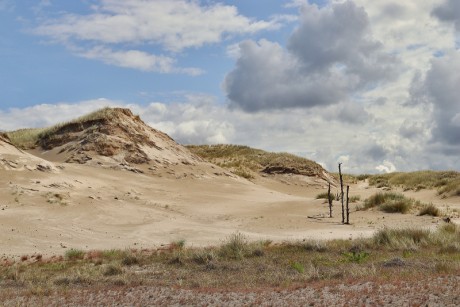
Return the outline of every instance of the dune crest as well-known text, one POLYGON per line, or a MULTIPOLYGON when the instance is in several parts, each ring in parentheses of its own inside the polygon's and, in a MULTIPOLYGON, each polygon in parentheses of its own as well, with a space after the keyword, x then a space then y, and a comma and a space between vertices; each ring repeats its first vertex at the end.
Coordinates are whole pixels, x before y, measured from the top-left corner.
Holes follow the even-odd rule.
POLYGON ((166 134, 151 127, 142 121, 139 116, 135 116, 129 109, 117 108, 106 108, 67 123, 50 128, 41 134, 38 139, 37 144, 42 155, 48 159, 68 163, 91 164, 109 163, 143 165, 164 165, 177 164, 194 165, 202 161, 201 159, 176 142, 166 134))

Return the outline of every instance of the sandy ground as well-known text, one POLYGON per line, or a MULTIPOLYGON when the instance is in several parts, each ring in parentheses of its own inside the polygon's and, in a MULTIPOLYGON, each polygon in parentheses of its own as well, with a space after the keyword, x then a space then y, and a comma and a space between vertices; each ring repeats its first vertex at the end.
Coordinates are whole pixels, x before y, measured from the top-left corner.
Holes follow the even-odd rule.
MULTIPOLYGON (((0 169, 0 241, 3 257, 17 257, 22 255, 38 253, 43 255, 62 254, 69 248, 76 248, 85 250, 160 246, 178 240, 185 240, 188 246, 217 245, 231 233, 239 231, 253 240, 266 239, 277 241, 306 239, 353 238, 371 235, 375 230, 385 226, 394 227, 415 226, 434 227, 440 222, 439 218, 419 217, 414 214, 389 214, 373 211, 354 211, 356 204, 352 204, 351 225, 341 225, 340 204, 334 201, 334 218, 328 218, 328 209, 323 200, 316 200, 314 196, 327 190, 324 182, 319 179, 285 175, 273 177, 262 177, 253 182, 230 175, 218 167, 209 164, 197 166, 182 164, 166 166, 140 174, 129 171, 75 164, 55 164, 57 171, 43 171, 0 169)), ((455 209, 460 209, 460 197, 440 200, 434 191, 407 192, 410 196, 426 202, 431 202, 450 212, 455 209)), ((378 190, 361 182, 350 187, 352 195, 359 195, 364 199, 378 190)))

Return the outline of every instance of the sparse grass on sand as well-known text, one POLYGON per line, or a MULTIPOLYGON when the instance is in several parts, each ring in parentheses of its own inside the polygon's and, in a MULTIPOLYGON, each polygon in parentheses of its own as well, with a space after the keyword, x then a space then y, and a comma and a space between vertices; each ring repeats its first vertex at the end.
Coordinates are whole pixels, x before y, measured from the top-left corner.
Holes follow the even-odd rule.
POLYGON ((60 123, 50 127, 45 128, 27 129, 22 129, 6 133, 10 140, 12 144, 19 148, 24 149, 30 149, 36 147, 38 143, 41 138, 49 137, 63 127, 73 124, 80 124, 84 122, 89 122, 102 119, 111 119, 116 112, 116 109, 106 107, 68 122, 60 123))
POLYGON ((315 162, 289 153, 273 153, 264 151, 259 149, 255 149, 247 146, 233 145, 189 145, 187 147, 190 151, 206 160, 219 166, 228 169, 235 174, 248 179, 253 179, 258 172, 287 172, 310 176, 323 176, 323 168, 315 162))
POLYGON ((38 258, 24 256, 15 262, 3 260, 0 270, 0 289, 18 289, 34 291, 38 285, 44 292, 59 291, 65 292, 68 287, 103 287, 148 285, 153 286, 176 286, 190 288, 230 288, 293 287, 320 280, 341 281, 358 278, 389 279, 395 280, 409 276, 429 277, 439 274, 460 274, 460 227, 453 224, 443 224, 435 231, 417 228, 405 229, 381 229, 372 237, 368 239, 317 241, 312 240, 275 244, 270 241, 249 242, 243 234, 236 233, 228 237, 220 246, 201 248, 189 248, 174 241, 169 247, 159 249, 92 251, 69 250, 64 257, 38 258))
POLYGON ((441 215, 441 211, 436 206, 432 204, 427 204, 429 205, 424 205, 420 210, 418 215, 423 216, 423 215, 427 215, 436 217, 441 215))
POLYGON ((410 211, 414 205, 417 206, 421 206, 420 202, 410 198, 405 197, 403 194, 398 193, 388 192, 383 193, 379 192, 372 195, 364 201, 363 209, 367 209, 376 207, 380 210, 384 212, 391 213, 406 213, 410 211))
POLYGON ((424 189, 438 189, 438 194, 443 197, 456 196, 460 196, 460 173, 455 171, 418 171, 416 172, 403 173, 399 172, 369 176, 369 184, 379 188, 386 187, 390 188, 393 187, 400 187, 406 190, 411 190, 418 191, 424 189))

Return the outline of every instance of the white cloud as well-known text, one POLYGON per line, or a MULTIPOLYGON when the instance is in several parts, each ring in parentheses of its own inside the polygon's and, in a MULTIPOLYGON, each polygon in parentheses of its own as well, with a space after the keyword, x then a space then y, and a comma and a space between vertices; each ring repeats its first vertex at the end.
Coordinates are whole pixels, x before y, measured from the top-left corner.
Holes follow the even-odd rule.
POLYGON ((253 33, 263 30, 278 28, 280 24, 276 22, 252 20, 238 13, 237 7, 217 3, 201 6, 199 1, 181 0, 154 0, 150 1, 134 0, 127 1, 117 0, 101 0, 100 4, 94 12, 88 15, 66 14, 60 19, 50 20, 46 23, 39 26, 35 31, 39 34, 52 37, 59 40, 70 40, 91 41, 108 44, 131 43, 144 43, 160 45, 168 50, 177 51, 192 47, 199 47, 205 44, 220 42, 226 34, 234 34, 253 33))
POLYGON ((187 68, 173 67, 172 63, 176 62, 177 53, 189 48, 198 48, 208 44, 219 43, 231 36, 240 35, 250 35, 260 31, 277 29, 285 23, 293 22, 293 16, 287 15, 275 15, 268 21, 252 19, 240 14, 235 6, 213 3, 204 4, 200 1, 190 0, 153 0, 149 1, 137 0, 100 0, 90 7, 92 11, 88 14, 61 13, 61 17, 55 18, 46 18, 43 11, 40 23, 32 32, 38 35, 47 37, 56 42, 62 43, 77 55, 98 60, 110 65, 155 72, 170 73, 183 73, 191 75, 199 75, 203 71, 197 68, 187 68), (174 54, 168 56, 156 55, 158 50, 174 54), (139 50, 141 45, 144 49, 155 49, 153 53, 139 50))
POLYGON ((42 104, 24 108, 13 108, 4 111, 0 110, 0 131, 8 131, 25 128, 46 127, 61 122, 68 121, 77 117, 107 106, 119 106, 123 105, 122 103, 101 98, 102 99, 97 99, 84 101, 74 104, 67 103, 49 104, 42 104))
POLYGON ((198 75, 203 73, 202 69, 194 68, 179 68, 175 67, 176 60, 173 58, 165 56, 158 56, 137 50, 115 51, 105 47, 99 46, 100 47, 95 47, 89 50, 83 50, 75 51, 76 54, 84 58, 100 60, 107 64, 122 67, 136 69, 144 71, 148 71, 164 73, 170 73, 175 72, 193 75, 198 75))
POLYGON ((376 167, 376 171, 377 170, 380 172, 391 173, 396 171, 396 168, 393 163, 392 163, 388 161, 384 161, 384 163, 383 164, 376 167))

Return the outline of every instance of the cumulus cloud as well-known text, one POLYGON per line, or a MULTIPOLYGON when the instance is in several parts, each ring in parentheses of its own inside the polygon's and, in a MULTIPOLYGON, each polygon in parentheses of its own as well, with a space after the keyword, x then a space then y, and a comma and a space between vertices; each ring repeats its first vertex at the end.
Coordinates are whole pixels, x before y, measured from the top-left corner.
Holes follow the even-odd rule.
POLYGON ((256 42, 249 40, 240 43, 238 53, 232 51, 233 55, 239 55, 234 69, 226 76, 223 85, 232 106, 251 112, 269 109, 281 109, 301 107, 325 106, 345 101, 369 87, 394 77, 396 58, 382 51, 382 44, 372 39, 369 22, 365 11, 349 1, 320 8, 315 5, 304 4, 301 10, 300 25, 291 35, 286 49, 277 43, 264 40, 256 42))
POLYGON ((460 151, 460 132, 458 124, 458 115, 460 111, 460 50, 449 54, 444 57, 433 59, 431 67, 424 78, 420 77, 414 80, 412 95, 412 103, 431 104, 433 108, 432 116, 435 126, 432 131, 433 142, 440 142, 459 147, 460 151))
POLYGON ((399 131, 402 137, 409 139, 413 139, 417 138, 421 136, 426 136, 427 134, 427 130, 428 130, 425 126, 423 122, 407 120, 406 119, 400 127, 399 131))
POLYGON ((438 6, 433 9, 432 14, 438 18, 442 21, 449 22, 453 22, 455 25, 457 31, 460 31, 460 2, 457 0, 445 0, 442 4, 438 6))

